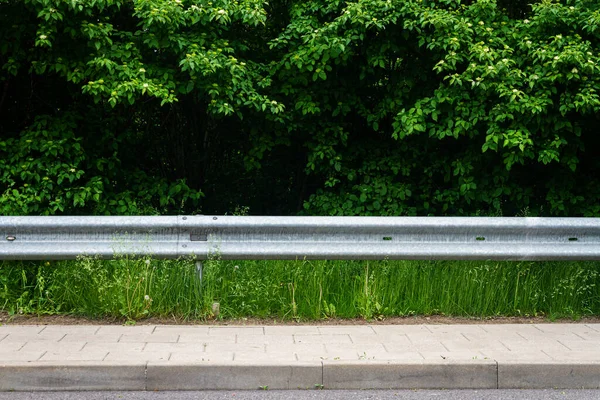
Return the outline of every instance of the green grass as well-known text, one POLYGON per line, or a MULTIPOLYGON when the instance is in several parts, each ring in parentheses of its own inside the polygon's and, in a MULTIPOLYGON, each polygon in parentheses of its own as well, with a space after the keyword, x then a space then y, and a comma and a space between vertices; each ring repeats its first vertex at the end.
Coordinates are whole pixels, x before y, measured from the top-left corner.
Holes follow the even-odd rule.
POLYGON ((189 260, 171 261, 121 258, 113 261, 86 259, 58 262, 0 262, 0 310, 15 314, 50 314, 65 313, 97 318, 110 317, 134 320, 149 317, 188 319, 212 318, 212 302, 220 302, 220 318, 240 318, 245 317, 314 320, 328 318, 382 318, 392 316, 427 315, 440 314, 452 316, 486 317, 497 316, 538 316, 578 318, 589 315, 600 315, 600 262, 511 262, 403 261, 232 261, 210 260, 204 263, 204 281, 199 282, 194 262, 189 260))

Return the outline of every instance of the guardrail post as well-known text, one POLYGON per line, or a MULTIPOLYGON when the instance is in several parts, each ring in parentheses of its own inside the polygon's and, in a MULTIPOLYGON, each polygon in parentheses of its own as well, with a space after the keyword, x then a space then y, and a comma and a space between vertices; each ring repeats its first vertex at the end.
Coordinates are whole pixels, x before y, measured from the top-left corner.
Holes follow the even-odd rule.
POLYGON ((196 268, 197 272, 200 282, 200 284, 202 284, 203 274, 203 266, 202 261, 196 261, 196 268))

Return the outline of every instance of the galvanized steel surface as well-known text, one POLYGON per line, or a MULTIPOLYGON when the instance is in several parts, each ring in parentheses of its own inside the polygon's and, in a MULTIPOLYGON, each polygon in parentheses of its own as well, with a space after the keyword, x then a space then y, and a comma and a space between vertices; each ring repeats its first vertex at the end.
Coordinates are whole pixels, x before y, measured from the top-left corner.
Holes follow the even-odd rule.
POLYGON ((226 259, 434 259, 493 260, 600 260, 600 218, 515 218, 469 217, 309 217, 205 216, 190 216, 119 217, 99 216, 0 217, 0 260, 72 259, 82 255, 112 258, 118 255, 148 255, 160 258, 193 257, 199 259, 215 258, 226 259))

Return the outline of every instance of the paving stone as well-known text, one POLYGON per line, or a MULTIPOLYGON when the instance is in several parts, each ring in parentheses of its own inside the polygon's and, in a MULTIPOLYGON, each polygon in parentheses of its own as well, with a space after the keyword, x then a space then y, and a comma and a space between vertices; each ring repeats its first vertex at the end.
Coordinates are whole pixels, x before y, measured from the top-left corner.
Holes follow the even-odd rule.
POLYGON ((133 343, 135 342, 127 343, 120 343, 98 342, 97 343, 91 342, 87 342, 82 350, 89 351, 105 351, 110 352, 133 351, 141 351, 149 344, 145 343, 133 343))
POLYGON ((579 333, 587 333, 594 330, 588 325, 582 324, 534 324, 535 327, 545 333, 563 334, 568 333, 572 334, 579 333))
POLYGON ((7 342, 3 343, 0 343, 0 360, 1 358, 1 354, 4 352, 10 352, 19 350, 25 346, 26 342, 7 342))
POLYGON ((357 360, 363 358, 370 357, 374 354, 383 353, 387 353, 385 347, 381 344, 360 345, 352 344, 354 345, 326 344, 325 343, 325 348, 329 356, 338 356, 347 357, 346 355, 353 354, 353 359, 357 360))
POLYGON ((179 337, 178 343, 236 343, 236 335, 234 334, 213 335, 186 333, 182 333, 179 337))
POLYGON ((319 344, 324 344, 328 343, 331 344, 340 343, 344 343, 351 344, 352 342, 349 335, 339 334, 341 335, 331 334, 327 335, 323 334, 324 335, 294 335, 294 343, 319 344))
POLYGON ((274 353, 256 352, 250 352, 245 351, 234 353, 233 361, 254 362, 286 362, 295 363, 297 360, 295 353, 290 351, 274 353))
POLYGON ((411 334, 428 335, 432 335, 431 331, 427 327, 423 325, 375 325, 371 327, 378 335, 393 334, 402 334, 406 335, 411 334))
POLYGON ((470 361, 493 360, 480 351, 472 350, 467 351, 453 352, 441 352, 425 351, 419 352, 425 360, 430 361, 444 362, 447 361, 470 361))
POLYGON ((142 362, 155 361, 166 361, 170 359, 171 353, 167 351, 144 352, 140 351, 114 351, 107 354, 103 361, 107 362, 118 361, 142 362))
POLYGON ((595 347, 594 342, 590 342, 589 340, 572 340, 562 339, 557 341, 558 342, 562 345, 572 350, 574 350, 593 351, 595 347))
POLYGON ((464 339, 462 340, 441 340, 440 343, 451 352, 457 352, 465 350, 467 351, 472 350, 478 350, 485 349, 509 351, 507 347, 499 341, 493 340, 483 341, 485 340, 471 341, 464 339))
POLYGON ((46 341, 41 342, 29 342, 24 345, 21 349, 21 351, 55 351, 59 352, 66 351, 78 351, 82 349, 86 344, 86 342, 68 342, 50 343, 46 341))
POLYGON ((123 334, 150 334, 158 327, 151 325, 124 326, 120 325, 104 325, 95 333, 98 334, 116 333, 123 334))
POLYGON ((102 328, 100 326, 84 325, 47 325, 43 331, 44 334, 58 334, 62 333, 63 334, 93 335, 102 328))
POLYGON ((0 335, 13 334, 36 334, 47 328, 46 326, 36 325, 0 325, 0 335))
POLYGON ((318 326, 319 333, 327 335, 338 335, 342 334, 349 335, 378 335, 371 326, 363 325, 359 326, 345 325, 340 326, 318 326))
POLYGON ((305 353, 303 354, 311 353, 315 353, 321 355, 327 352, 324 344, 314 344, 296 343, 288 346, 274 345, 275 344, 268 345, 270 344, 265 345, 265 352, 275 354, 280 352, 287 353, 291 351, 295 353, 305 353))
POLYGON ((44 355, 45 351, 8 351, 6 352, 0 352, 0 363, 9 361, 14 362, 32 362, 40 359, 44 355))
POLYGON ((570 350, 563 344, 559 340, 549 339, 542 339, 544 338, 535 341, 527 340, 500 340, 500 342, 506 346, 509 350, 515 352, 532 350, 530 349, 534 348, 540 350, 549 351, 549 352, 570 350))
POLYGON ((357 334, 350 334, 351 341, 355 344, 361 344, 384 343, 392 343, 400 345, 410 345, 411 343, 407 335, 405 334, 379 334, 375 335, 357 334))
POLYGON ((266 346, 263 344, 228 344, 214 343, 210 343, 206 345, 205 350, 206 353, 216 353, 229 351, 232 352, 241 352, 245 351, 254 352, 259 352, 266 353, 266 346))
POLYGON ((68 333, 62 338, 60 340, 61 343, 66 342, 103 342, 114 343, 118 342, 122 335, 123 334, 117 333, 101 333, 97 334, 75 333, 71 333, 67 330, 68 333))
MULTIPOLYGON (((415 334, 407 334, 408 339, 417 351, 437 351, 441 352, 450 351, 442 343, 441 341, 430 336, 422 336, 415 334)), ((394 343, 384 343, 388 351, 392 351, 394 347, 394 343)))
POLYGON ((37 342, 44 341, 57 342, 61 340, 65 335, 66 337, 66 332, 62 332, 36 333, 35 330, 32 330, 28 332, 25 331, 16 333, 11 333, 3 339, 2 343, 13 342, 37 342))
POLYGON ((480 331, 481 332, 469 332, 465 333, 461 332, 461 336, 466 339, 470 341, 476 341, 495 340, 503 342, 516 341, 520 341, 527 340, 522 336, 520 336, 514 332, 508 333, 508 332, 501 334, 497 333, 480 331))
POLYGON ((137 333, 123 334, 119 340, 119 342, 159 342, 164 343, 169 342, 173 343, 178 342, 179 338, 179 334, 175 332, 164 332, 160 333, 149 333, 151 334, 143 333, 137 333))
POLYGON ((388 352, 378 353, 367 353, 368 357, 367 358, 368 360, 385 361, 418 361, 426 359, 419 352, 413 351, 392 352, 388 352))
MULTIPOLYGON (((382 347, 383 346, 387 352, 397 352, 395 353, 403 352, 407 352, 420 351, 419 348, 410 343, 398 343, 388 342, 386 343, 382 343, 382 347)), ((438 343, 438 351, 446 351, 446 349, 438 343)), ((428 346, 424 349, 430 350, 433 348, 428 346)), ((433 350, 437 349, 434 346, 433 350)))
POLYGON ((232 327, 228 326, 226 327, 222 327, 216 326, 218 327, 209 327, 209 335, 231 335, 235 334, 242 335, 262 335, 265 333, 263 327, 232 327))
POLYGON ((195 352, 191 352, 181 353, 175 352, 171 353, 171 357, 169 359, 170 362, 174 364, 184 363, 205 362, 220 362, 233 361, 234 353, 230 351, 215 353, 195 352))
POLYGON ((264 329, 266 335, 304 335, 308 334, 315 335, 321 334, 317 326, 265 326, 264 329))
POLYGON ((157 352, 161 351, 174 352, 204 352, 206 345, 201 343, 147 343, 142 350, 145 352, 157 352))
POLYGON ((102 351, 56 351, 53 350, 45 352, 43 356, 40 359, 40 361, 64 361, 62 360, 71 361, 103 361, 108 354, 108 352, 102 351))
POLYGON ((485 349, 480 352, 484 355, 484 357, 498 361, 551 361, 552 359, 548 354, 540 350, 532 350, 530 349, 526 351, 509 351, 511 352, 489 350, 485 349))
POLYGON ((292 345, 294 342, 294 337, 291 335, 238 335, 237 340, 237 344, 269 344, 288 345, 292 345))
MULTIPOLYGON (((600 362, 600 348, 596 347, 588 350, 579 350, 556 352, 544 352, 554 360, 562 362, 565 361, 579 361, 600 362)), ((600 381, 600 376, 598 378, 600 381)))
POLYGON ((424 326, 436 336, 442 335, 446 337, 454 335, 458 336, 462 334, 467 334, 469 333, 475 335, 482 334, 486 333, 484 329, 479 325, 476 324, 472 325, 426 325, 424 326))
POLYGON ((208 335, 209 330, 209 326, 192 326, 170 325, 165 325, 163 326, 158 326, 154 329, 153 333, 176 332, 181 335, 182 334, 191 334, 208 335))

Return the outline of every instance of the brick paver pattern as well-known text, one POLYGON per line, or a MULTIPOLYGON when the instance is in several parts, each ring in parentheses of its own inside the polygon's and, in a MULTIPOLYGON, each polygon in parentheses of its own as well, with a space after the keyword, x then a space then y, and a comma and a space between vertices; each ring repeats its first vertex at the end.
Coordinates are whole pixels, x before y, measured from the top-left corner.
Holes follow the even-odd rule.
POLYGON ((513 324, 423 325, 355 325, 319 326, 315 325, 273 326, 171 326, 167 325, 149 326, 59 326, 55 325, 43 326, 8 325, 0 326, 0 360, 7 362, 23 362, 90 361, 112 363, 120 361, 183 363, 238 362, 281 362, 291 364, 304 362, 365 360, 386 361, 485 360, 530 362, 572 361, 600 361, 600 324, 513 324))

